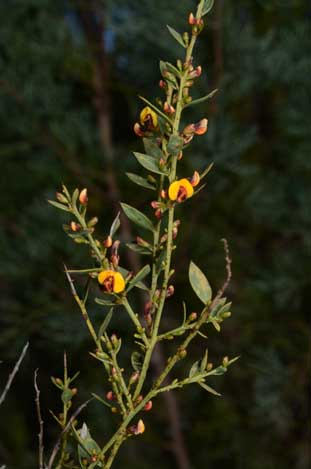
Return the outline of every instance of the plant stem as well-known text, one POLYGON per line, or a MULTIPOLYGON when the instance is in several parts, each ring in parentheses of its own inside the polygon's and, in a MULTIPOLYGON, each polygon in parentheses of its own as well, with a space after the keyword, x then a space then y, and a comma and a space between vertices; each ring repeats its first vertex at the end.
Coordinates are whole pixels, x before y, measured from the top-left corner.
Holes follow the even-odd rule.
POLYGON ((138 333, 141 333, 142 338, 146 346, 149 346, 149 341, 144 331, 142 334, 141 331, 143 329, 141 324, 137 316, 131 307, 126 297, 123 301, 122 303, 129 315, 132 321, 135 325, 138 333))

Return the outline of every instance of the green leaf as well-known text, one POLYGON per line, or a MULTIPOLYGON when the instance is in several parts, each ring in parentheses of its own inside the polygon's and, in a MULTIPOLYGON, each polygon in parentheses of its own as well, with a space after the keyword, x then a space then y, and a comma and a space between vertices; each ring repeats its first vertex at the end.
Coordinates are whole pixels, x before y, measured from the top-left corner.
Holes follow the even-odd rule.
POLYGON ((206 349, 206 351, 200 363, 200 372, 203 373, 206 369, 208 357, 208 349, 206 349))
POLYGON ((227 366, 229 366, 235 362, 240 359, 240 356, 237 356, 232 359, 228 361, 227 366))
POLYGON ((61 397, 61 398, 64 404, 68 404, 72 399, 73 395, 72 391, 70 389, 66 389, 62 392, 61 397))
POLYGON ((200 104, 214 97, 214 95, 220 90, 216 89, 207 95, 197 99, 191 101, 184 106, 184 108, 186 108, 195 105, 200 104))
MULTIPOLYGON (((129 274, 129 272, 128 270, 124 268, 119 266, 118 269, 124 278, 129 274)), ((136 287, 144 290, 149 291, 149 288, 144 285, 144 283, 139 281, 135 286, 136 287)))
POLYGON ((196 361, 192 366, 190 370, 189 375, 190 378, 194 376, 199 373, 200 369, 200 361, 196 361))
POLYGON ((173 155, 177 155, 183 148, 183 138, 177 135, 171 135, 167 146, 167 150, 169 154, 173 155))
POLYGON ((180 33, 179 33, 174 29, 168 25, 167 26, 167 27, 170 33, 177 42, 185 48, 186 47, 183 39, 180 33))
POLYGON ((152 253, 153 252, 146 247, 142 246, 141 246, 135 243, 127 243, 126 246, 133 251, 138 253, 142 255, 151 255, 152 253))
POLYGON ((159 159, 163 158, 163 153, 159 146, 158 145, 155 139, 149 138, 143 138, 144 147, 147 154, 159 159))
POLYGON ((156 189, 154 185, 153 185, 146 179, 140 176, 133 173, 125 173, 130 180, 136 184, 140 186, 149 189, 154 190, 156 189))
POLYGON ((79 190, 80 189, 76 188, 73 193, 72 198, 72 204, 75 208, 79 195, 79 190))
POLYGON ((140 153, 135 152, 134 155, 138 162, 146 169, 154 173, 160 174, 162 175, 166 173, 159 167, 159 160, 151 156, 140 153))
POLYGON ((217 396, 221 396, 221 394, 219 393, 211 387, 206 384, 202 382, 197 383, 204 389, 208 392, 212 394, 217 396))
POLYGON ((217 376, 223 375, 223 374, 227 372, 227 368, 223 366, 220 366, 218 367, 209 374, 211 374, 217 376))
POLYGON ((111 407, 111 404, 96 394, 95 393, 91 393, 94 398, 103 404, 108 407, 111 407))
POLYGON ((200 175, 200 180, 201 180, 209 173, 212 168, 214 164, 215 163, 211 163, 200 175))
POLYGON ((152 223, 147 216, 135 208, 127 204, 123 203, 121 203, 122 208, 127 217, 134 223, 139 226, 143 228, 152 232, 154 231, 154 227, 152 223))
POLYGON ((114 306, 115 304, 112 296, 111 295, 111 299, 107 299, 97 298, 96 296, 95 301, 95 303, 100 304, 98 305, 109 306, 114 306))
POLYGON ((127 292, 128 292, 138 283, 142 281, 150 272, 150 265, 146 265, 131 279, 129 283, 129 287, 127 288, 127 292))
POLYGON ((98 333, 98 337, 100 337, 105 333, 108 326, 111 320, 113 312, 113 308, 111 308, 107 314, 100 327, 98 333))
POLYGON ((120 213, 119 211, 115 218, 111 226, 110 231, 110 236, 113 237, 114 235, 118 230, 120 226, 120 213))
POLYGON ((214 3, 214 0, 205 0, 204 5, 203 3, 202 16, 203 16, 207 14, 213 7, 214 3))
POLYGON ((169 73, 171 73, 175 76, 176 76, 180 77, 181 73, 179 69, 174 66, 174 65, 169 62, 165 62, 166 69, 167 69, 169 73))
POLYGON ((71 210, 69 208, 62 204, 52 200, 48 200, 48 203, 57 208, 67 212, 71 212, 71 210))
POLYGON ((212 291, 209 283, 207 279, 201 270, 197 267, 195 263, 191 261, 189 268, 189 277, 190 283, 194 291, 200 300, 206 305, 211 299, 212 295, 212 291))
POLYGON ((143 355, 140 353, 136 351, 131 354, 131 363, 134 370, 139 372, 140 370, 141 372, 143 361, 143 355))

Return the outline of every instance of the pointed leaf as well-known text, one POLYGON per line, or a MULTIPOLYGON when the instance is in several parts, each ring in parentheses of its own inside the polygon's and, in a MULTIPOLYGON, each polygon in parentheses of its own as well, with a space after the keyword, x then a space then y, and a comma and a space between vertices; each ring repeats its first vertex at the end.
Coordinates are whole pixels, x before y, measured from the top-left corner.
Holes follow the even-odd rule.
MULTIPOLYGON (((118 270, 119 270, 123 277, 128 277, 126 276, 130 273, 129 272, 128 270, 124 268, 119 266, 118 270)), ((145 286, 143 282, 139 281, 135 286, 136 287, 144 290, 149 291, 149 288, 145 286)))
POLYGON ((105 333, 108 326, 111 320, 113 312, 113 308, 111 308, 107 314, 99 329, 98 334, 99 339, 104 333, 105 333))
POLYGON ((140 176, 133 173, 125 173, 130 180, 136 184, 140 186, 149 189, 154 190, 156 189, 154 185, 153 185, 146 179, 140 176))
POLYGON ((202 180, 210 171, 214 165, 214 163, 211 163, 200 175, 200 180, 202 180))
POLYGON ((168 25, 167 26, 167 27, 170 33, 177 42, 185 48, 186 47, 183 39, 181 34, 179 33, 174 29, 168 25))
POLYGON ((154 173, 160 174, 162 175, 166 173, 159 167, 159 160, 149 155, 147 155, 140 153, 135 152, 134 155, 138 162, 146 169, 154 173))
POLYGON ((98 395, 94 393, 91 393, 94 398, 103 404, 108 407, 111 407, 111 404, 107 401, 102 398, 98 395))
POLYGON ((129 292, 136 284, 144 279, 150 272, 150 265, 146 265, 131 279, 129 283, 129 287, 127 288, 127 292, 129 292))
POLYGON ((142 255, 151 255, 152 253, 152 251, 147 247, 141 246, 135 243, 127 243, 126 246, 133 251, 138 253, 142 255))
POLYGON ((120 213, 119 211, 115 218, 111 226, 110 231, 110 236, 113 237, 114 235, 118 230, 120 226, 120 213))
POLYGON ((163 154, 155 139, 149 138, 143 138, 144 148, 145 148, 146 154, 153 156, 155 158, 159 159, 163 158, 163 154))
POLYGON ((202 16, 206 15, 213 7, 214 3, 214 0, 205 0, 202 11, 202 16))
POLYGON ((69 208, 62 204, 52 200, 48 200, 48 203, 57 208, 67 212, 71 212, 71 210, 69 208))
POLYGON ((208 357, 208 349, 206 349, 206 351, 200 363, 200 372, 203 373, 206 369, 208 357))
POLYGON ((184 106, 184 108, 185 108, 199 104, 200 104, 214 97, 219 90, 217 88, 210 93, 209 94, 197 99, 191 101, 184 106))
POLYGON ((154 227, 152 223, 147 216, 135 208, 127 204, 123 203, 121 203, 122 208, 125 214, 132 222, 141 227, 152 232, 154 231, 154 227))
POLYGON ((199 373, 200 369, 200 361, 196 361, 192 366, 190 370, 189 375, 190 378, 194 376, 199 373))
POLYGON ((191 261, 189 268, 189 277, 190 283, 194 291, 200 300, 206 305, 211 299, 212 295, 212 291, 209 283, 207 279, 201 270, 197 267, 195 263, 191 261))
POLYGON ((143 361, 143 355, 140 353, 135 351, 135 352, 132 353, 131 358, 131 363, 134 370, 139 372, 140 370, 141 372, 143 361))
POLYGON ((72 204, 75 208, 79 195, 79 190, 80 189, 76 188, 73 193, 72 198, 72 204))
POLYGON ((208 392, 212 394, 217 396, 221 396, 221 394, 219 393, 211 387, 206 384, 202 382, 197 383, 204 389, 208 392))
POLYGON ((114 301, 114 297, 112 296, 111 295, 111 299, 107 299, 97 298, 96 296, 95 301, 95 302, 100 305, 107 306, 113 306, 115 305, 114 301))

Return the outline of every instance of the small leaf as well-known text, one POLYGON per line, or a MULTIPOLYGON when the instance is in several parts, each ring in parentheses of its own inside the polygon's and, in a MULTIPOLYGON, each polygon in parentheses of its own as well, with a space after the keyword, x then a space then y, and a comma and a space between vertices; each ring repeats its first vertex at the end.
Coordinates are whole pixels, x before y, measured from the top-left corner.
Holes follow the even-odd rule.
POLYGON ((212 168, 214 164, 215 163, 211 163, 200 175, 200 180, 201 180, 209 173, 212 168))
POLYGON ((206 349, 206 351, 200 363, 200 372, 203 373, 206 369, 208 357, 208 349, 206 349))
POLYGON ((189 277, 190 283, 194 291, 200 300, 206 305, 211 299, 212 295, 212 291, 209 283, 207 279, 201 270, 191 261, 189 268, 189 277))
POLYGON ((155 139, 149 138, 143 138, 144 147, 147 154, 159 159, 163 158, 163 154, 155 139))
POLYGON ((67 212, 71 212, 71 210, 69 208, 62 204, 52 200, 48 200, 48 203, 57 208, 63 210, 67 212))
POLYGON ((107 299, 97 298, 96 296, 95 301, 95 302, 100 305, 107 306, 113 306, 115 305, 113 297, 111 295, 111 299, 107 299))
POLYGON ((214 3, 214 0, 205 0, 204 5, 203 3, 202 16, 203 16, 207 14, 213 7, 214 3))
POLYGON ((218 320, 213 320, 208 322, 211 322, 214 327, 218 333, 219 331, 220 333, 221 329, 220 324, 216 321, 218 320))
POLYGON ((214 97, 219 90, 217 88, 210 93, 209 94, 197 99, 191 101, 184 106, 184 108, 185 108, 199 104, 200 104, 214 97))
POLYGON ((95 393, 91 393, 94 398, 106 406, 111 407, 111 404, 96 394, 95 393))
POLYGON ((152 232, 154 231, 154 227, 152 223, 147 216, 135 208, 127 204, 123 203, 121 203, 122 208, 127 217, 133 222, 137 225, 143 228, 152 232))
POLYGON ((129 287, 127 288, 127 292, 129 292, 134 286, 145 278, 150 272, 150 265, 146 265, 131 279, 129 283, 129 287))
POLYGON ((114 235, 118 230, 120 226, 120 213, 119 211, 113 222, 110 229, 110 236, 113 237, 114 235))
POLYGON ((72 204, 75 208, 79 195, 79 190, 80 189, 76 188, 73 193, 72 198, 72 204))
MULTIPOLYGON (((129 272, 128 270, 124 268, 119 266, 119 268, 118 269, 124 278, 128 276, 129 272)), ((135 286, 136 287, 144 290, 149 291, 149 288, 145 286, 143 282, 139 281, 135 286)))
POLYGON ((170 33, 177 42, 185 48, 186 47, 182 37, 180 33, 179 33, 174 29, 168 25, 167 26, 167 27, 170 33))
POLYGON ((232 359, 228 361, 227 366, 231 365, 232 364, 241 358, 239 357, 241 356, 236 356, 238 357, 235 357, 232 359))
POLYGON ((223 366, 220 366, 218 367, 209 374, 211 374, 217 376, 223 375, 223 374, 227 372, 227 368, 223 366))
POLYGON ((173 74, 175 76, 180 77, 181 74, 179 69, 174 66, 174 65, 169 62, 165 62, 166 68, 168 71, 169 72, 173 74))
POLYGON ((197 383, 204 389, 208 392, 212 394, 217 396, 221 396, 221 394, 219 393, 211 387, 206 384, 202 382, 197 383))
POLYGON ((140 370, 141 372, 143 361, 143 355, 140 353, 135 351, 135 352, 132 353, 131 358, 131 363, 134 370, 139 372, 140 370))
POLYGON ((155 190, 155 186, 151 184, 148 180, 140 176, 133 173, 125 173, 130 180, 136 184, 140 186, 148 189, 155 190))
POLYGON ((194 376, 199 373, 200 369, 200 361, 196 361, 192 366, 190 370, 189 375, 190 378, 194 376))
POLYGON ((177 135, 171 135, 167 146, 167 150, 169 154, 173 155, 177 155, 183 148, 183 138, 177 135))
POLYGON ((137 245, 139 244, 133 243, 127 243, 126 246, 133 251, 138 253, 142 255, 151 255, 152 253, 152 251, 148 249, 148 247, 137 245))
POLYGON ((159 167, 159 160, 151 156, 140 153, 135 152, 134 155, 138 162, 146 169, 154 173, 160 174, 162 175, 166 173, 159 167))
POLYGON ((105 333, 108 326, 111 320, 113 312, 113 308, 111 308, 107 314, 100 327, 98 332, 98 336, 99 338, 105 333))

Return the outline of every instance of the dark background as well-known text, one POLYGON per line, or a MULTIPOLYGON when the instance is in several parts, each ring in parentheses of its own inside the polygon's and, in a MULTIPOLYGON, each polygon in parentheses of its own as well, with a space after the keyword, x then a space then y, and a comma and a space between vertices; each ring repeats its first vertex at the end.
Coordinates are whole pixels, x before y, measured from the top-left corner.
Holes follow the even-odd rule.
MULTIPOLYGON (((154 412, 145 415, 147 430, 143 436, 125 444, 116 462, 115 468, 190 468, 175 441, 180 429, 192 468, 269 469, 305 469, 309 467, 308 402, 308 356, 310 296, 310 100, 306 91, 310 78, 310 3, 303 0, 218 0, 196 49, 196 63, 202 65, 204 73, 195 91, 198 96, 220 87, 218 97, 186 114, 187 122, 209 117, 209 133, 197 140, 180 165, 181 177, 215 162, 205 191, 180 209, 181 225, 175 280, 176 294, 166 312, 166 326, 175 325, 180 319, 180 299, 185 298, 191 310, 199 307, 187 284, 187 271, 190 258, 203 268, 216 291, 224 278, 224 257, 220 238, 227 237, 233 260, 233 279, 228 294, 233 301, 232 318, 225 322, 221 335, 210 329, 208 345, 212 362, 218 363, 224 355, 242 355, 226 376, 214 379, 212 385, 224 395, 218 399, 193 386, 176 393, 179 415, 173 412, 178 427, 172 433, 165 400, 157 399, 154 412)), ((0 461, 10 469, 37 468, 37 423, 34 404, 33 371, 38 368, 46 435, 45 444, 48 453, 56 439, 58 429, 47 409, 60 412, 60 399, 49 378, 61 375, 63 350, 67 350, 70 368, 81 371, 75 407, 95 391, 103 394, 108 388, 98 364, 87 353, 93 347, 65 282, 62 261, 73 267, 88 266, 87 250, 71 242, 60 229, 66 218, 45 203, 64 182, 70 187, 89 187, 91 213, 100 217, 99 233, 106 234, 116 210, 116 201, 122 200, 143 209, 150 200, 150 194, 127 180, 124 172, 138 169, 131 152, 143 148, 131 129, 141 107, 137 95, 160 96, 158 58, 174 61, 182 52, 166 32, 166 24, 185 31, 187 14, 195 9, 194 1, 134 0, 97 1, 33 0, 14 0, 0 2, 0 124, 1 144, 0 323, 1 389, 25 342, 30 341, 29 352, 7 398, 0 410, 0 461)), ((114 419, 100 404, 92 403, 84 415, 100 443, 111 432, 114 419)), ((126 340, 130 327, 121 309, 114 329, 126 340)), ((200 358, 204 346, 203 340, 191 349, 191 357, 200 358)), ((187 373, 193 359, 185 359, 182 372, 187 373)), ((95 323, 100 323, 100 311, 93 312, 95 323)), ((122 264, 130 266, 125 251, 122 264)))

